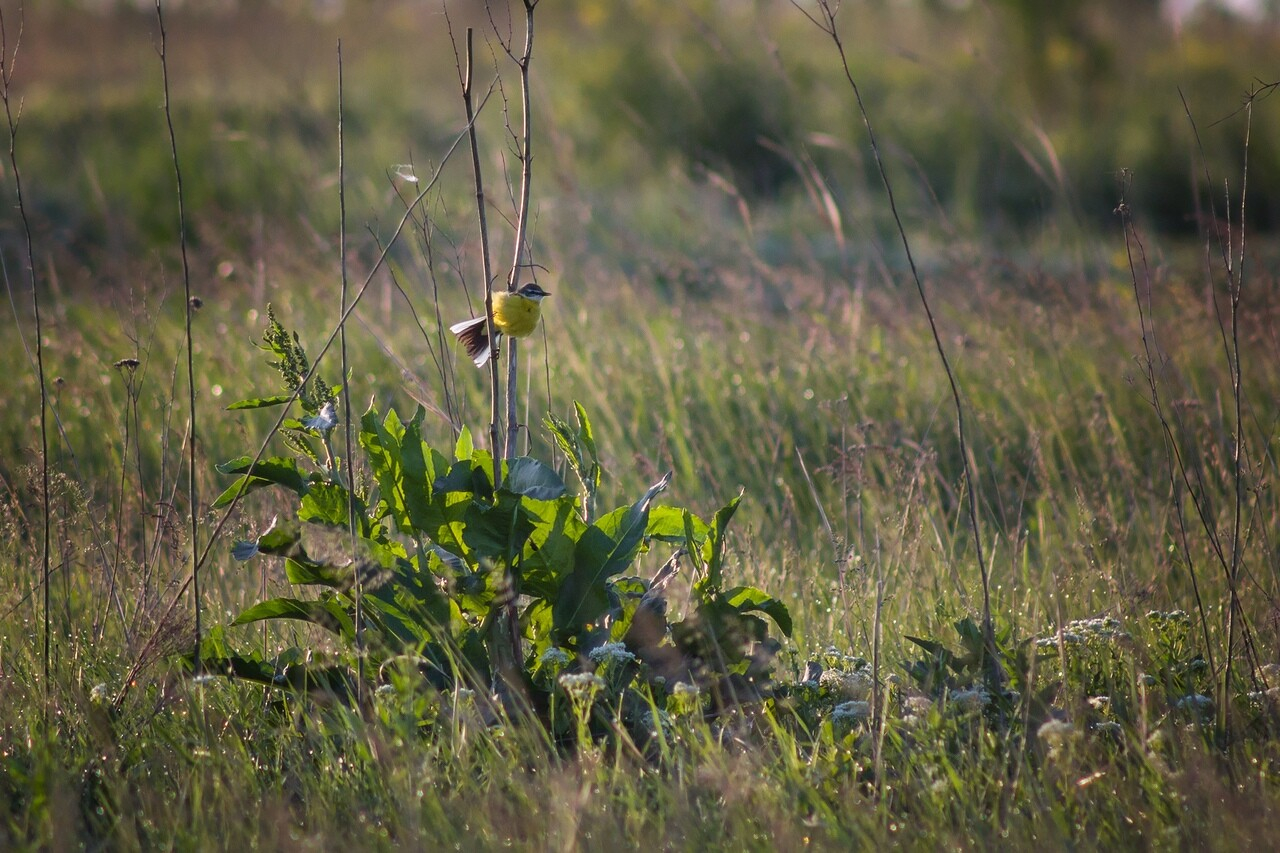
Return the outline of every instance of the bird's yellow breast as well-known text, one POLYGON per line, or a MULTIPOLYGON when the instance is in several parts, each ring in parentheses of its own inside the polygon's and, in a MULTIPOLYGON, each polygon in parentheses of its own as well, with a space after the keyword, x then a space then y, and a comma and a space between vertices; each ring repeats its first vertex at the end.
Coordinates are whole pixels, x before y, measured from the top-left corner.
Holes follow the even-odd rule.
POLYGON ((493 308, 494 324, 497 330, 505 335, 518 338, 530 336, 537 326, 540 315, 540 306, 538 301, 513 292, 499 291, 493 293, 493 308))

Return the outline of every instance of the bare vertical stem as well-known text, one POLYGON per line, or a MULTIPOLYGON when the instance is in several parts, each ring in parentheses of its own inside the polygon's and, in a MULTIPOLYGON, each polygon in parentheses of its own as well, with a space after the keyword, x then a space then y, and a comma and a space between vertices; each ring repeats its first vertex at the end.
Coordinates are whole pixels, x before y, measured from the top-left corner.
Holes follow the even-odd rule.
POLYGON ((163 108, 169 136, 171 158, 174 166, 177 202, 179 242, 183 274, 186 359, 189 410, 188 473, 189 531, 192 564, 191 585, 194 619, 194 668, 198 674, 201 667, 200 647, 202 634, 201 586, 199 574, 200 556, 198 537, 197 440, 197 420, 192 327, 193 306, 187 245, 183 182, 172 115, 167 58, 167 34, 164 23, 161 0, 156 0, 156 12, 160 36, 159 53, 164 94, 163 108))
MULTIPOLYGON (((519 286, 519 278, 526 246, 532 168, 532 116, 529 77, 534 31, 534 11, 538 0, 524 0, 526 15, 526 31, 523 52, 519 57, 513 57, 519 69, 522 113, 522 123, 519 152, 521 167, 521 185, 517 213, 514 255, 507 283, 508 291, 514 292, 519 286)), ((518 346, 513 338, 508 344, 507 411, 507 431, 504 458, 509 459, 516 455, 519 429, 518 406, 518 346)))
POLYGON ((496 330, 493 318, 493 278, 489 244, 486 210, 473 100, 474 50, 473 46, 474 30, 469 26, 466 31, 466 54, 462 93, 467 119, 481 241, 482 266, 485 288, 485 305, 487 330, 494 357, 490 357, 491 405, 490 438, 494 461, 494 490, 501 486, 503 449, 501 418, 502 409, 502 392, 496 348, 496 330))
POLYGON ((342 42, 337 41, 338 97, 338 188, 340 213, 339 232, 340 274, 341 278, 340 309, 339 340, 344 439, 344 459, 339 470, 346 481, 349 537, 354 578, 354 626, 357 655, 357 705, 363 709, 364 675, 363 598, 363 583, 357 561, 357 527, 353 462, 352 421, 354 409, 350 390, 346 316, 348 300, 347 238, 345 210, 345 159, 342 42))
POLYGON ((983 600, 983 630, 988 659, 987 681, 992 690, 1003 684, 1003 675, 997 649, 991 612, 989 568, 985 558, 977 510, 977 484, 970 467, 964 411, 957 382, 944 346, 897 207, 894 194, 860 90, 852 74, 842 40, 839 35, 835 20, 838 4, 834 9, 829 0, 817 0, 821 18, 816 18, 792 0, 797 9, 831 38, 838 52, 845 76, 853 92, 868 135, 870 146, 918 294, 927 318, 936 350, 948 381, 953 402, 960 456, 967 500, 967 513, 975 548, 975 556, 980 570, 983 600))
MULTIPOLYGON (((1242 555, 1241 534, 1245 484, 1243 450, 1244 444, 1242 400, 1242 367, 1238 333, 1239 319, 1238 315, 1243 283, 1246 241, 1245 220, 1248 184, 1248 160, 1252 113, 1252 94, 1245 104, 1245 131, 1241 194, 1239 209, 1240 250, 1238 264, 1234 272, 1228 267, 1230 306, 1230 352, 1228 360, 1230 364, 1235 425, 1233 460, 1234 496, 1229 584, 1230 598, 1227 625, 1227 648, 1221 700, 1223 729, 1230 730, 1231 682, 1238 616, 1244 616, 1240 613, 1239 582, 1242 555)), ((1228 258, 1232 247, 1228 244, 1228 258)))
POLYGON ((42 528, 41 584, 43 597, 43 672, 46 716, 48 712, 49 683, 51 672, 51 543, 50 475, 48 460, 48 434, 47 417, 49 405, 43 354, 43 331, 40 298, 34 266, 33 244, 16 152, 16 140, 21 111, 20 103, 16 115, 11 100, 11 82, 22 35, 22 20, 12 54, 8 52, 6 31, 2 12, 0 12, 0 99, 3 103, 9 135, 9 161, 13 173, 17 206, 23 226, 24 246, 32 297, 35 328, 35 357, 40 394, 41 486, 42 528))

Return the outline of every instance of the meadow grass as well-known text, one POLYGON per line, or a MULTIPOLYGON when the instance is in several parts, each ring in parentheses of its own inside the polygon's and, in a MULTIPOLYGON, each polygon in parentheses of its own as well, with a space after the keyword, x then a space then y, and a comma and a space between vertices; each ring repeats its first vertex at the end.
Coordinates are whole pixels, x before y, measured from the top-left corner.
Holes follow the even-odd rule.
MULTIPOLYGON (((545 333, 525 348, 529 454, 563 467, 542 424, 545 414, 569 418, 576 400, 590 413, 604 471, 603 506, 625 505, 670 469, 669 500, 707 517, 741 490, 746 495, 728 543, 727 575, 782 599, 797 627, 774 661, 774 696, 735 715, 672 714, 646 744, 624 735, 570 745, 524 718, 495 717, 482 695, 421 689, 379 691, 365 708, 189 673, 190 607, 164 608, 187 574, 182 305, 172 247, 137 252, 139 221, 89 251, 74 243, 39 273, 52 302, 43 327, 57 430, 51 445, 53 679, 42 679, 36 383, 19 333, 0 342, 10 373, 1 425, 4 583, 0 662, 0 846, 56 849, 365 847, 795 849, 889 843, 910 849, 1131 847, 1229 849, 1268 843, 1277 807, 1277 662, 1275 445, 1280 416, 1275 260, 1265 242, 1252 243, 1237 322, 1245 455, 1236 467, 1229 300, 1219 259, 1138 226, 1147 258, 1129 263, 1123 225, 977 239, 912 207, 911 231, 962 393, 1000 646, 1019 696, 981 698, 981 671, 954 672, 945 689, 926 677, 941 646, 962 658, 982 601, 949 392, 914 292, 871 201, 852 203, 843 244, 809 196, 761 201, 658 161, 653 178, 616 194, 564 181, 574 158, 552 139, 537 206, 535 258, 550 271, 545 333), (884 725, 837 716, 840 688, 806 682, 808 663, 847 670, 876 652, 879 626, 884 725), (1255 650, 1224 687, 1229 564, 1238 553, 1241 611, 1255 650), (113 703, 145 650, 146 659, 124 702, 113 703)), ((278 390, 260 341, 268 303, 313 353, 334 326, 339 288, 332 209, 281 226, 276 219, 320 198, 247 156, 226 197, 197 218, 195 343, 199 520, 206 535, 219 514, 206 506, 231 483, 213 465, 257 448, 274 418, 262 411, 226 412, 229 402, 278 390), (236 219, 237 198, 259 185, 275 191, 236 219)), ((458 208, 467 183, 464 169, 428 199, 437 229, 404 241, 349 326, 352 397, 407 414, 422 401, 428 442, 449 449, 462 423, 480 437, 488 407, 483 373, 436 340, 437 311, 445 324, 469 314, 457 277, 477 251, 458 208), (445 417, 444 387, 457 387, 454 421, 445 417)), ((278 564, 232 560, 232 540, 253 538, 297 504, 266 490, 244 501, 203 572, 205 625, 227 626, 246 607, 291 588, 278 564)), ((226 628, 239 646, 270 657, 293 645, 322 660, 341 660, 342 646, 311 625, 226 628)), ((231 114, 273 140, 270 124, 193 96, 191 124, 176 113, 179 144, 231 114)), ((380 241, 403 209, 378 177, 356 179, 380 241)), ((287 136, 312 153, 327 119, 319 109, 287 136)), ((215 160, 195 143, 184 170, 213 186, 215 160)), ((367 271, 378 250, 371 236, 350 251, 354 279, 367 271)), ((245 84, 284 125, 299 106, 245 84)), ((673 612, 693 607, 685 576, 669 592, 673 612)), ((84 214, 83 237, 111 229, 107 216, 84 214)), ((654 549, 631 572, 650 577, 666 556, 654 549)), ((131 132, 162 148, 159 126, 131 132)), ((152 153, 138 170, 163 175, 152 153)), ((30 331, 20 300, 14 330, 30 331)))

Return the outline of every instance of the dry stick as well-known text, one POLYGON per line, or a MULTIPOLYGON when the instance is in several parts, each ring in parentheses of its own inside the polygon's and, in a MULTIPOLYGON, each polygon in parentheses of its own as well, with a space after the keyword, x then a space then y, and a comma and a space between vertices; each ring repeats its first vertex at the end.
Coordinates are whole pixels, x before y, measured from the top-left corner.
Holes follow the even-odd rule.
POLYGON ((934 343, 949 384, 956 417, 956 428, 967 498, 967 514, 974 542, 976 559, 980 569, 983 598, 983 632, 988 655, 987 682, 991 689, 998 689, 1003 681, 991 614, 989 569, 985 559, 977 512, 977 484, 970 469, 964 413, 956 379, 948 358, 898 210, 892 188, 860 90, 851 73, 844 46, 835 23, 835 13, 828 0, 817 0, 823 19, 815 18, 798 4, 797 0, 791 0, 797 9, 831 38, 838 52, 846 78, 852 89, 868 135, 870 145, 911 272, 913 280, 929 323, 934 343))
MULTIPOLYGON (((362 574, 357 563, 357 529, 353 459, 352 426, 353 408, 350 387, 346 324, 345 320, 339 323, 341 379, 341 391, 344 411, 342 420, 344 428, 345 475, 347 492, 348 525, 354 581, 354 626, 357 655, 357 678, 356 691, 358 707, 363 707, 364 659, 364 642, 362 622, 363 608, 363 585, 362 574)), ((338 97, 338 188, 340 215, 339 238, 341 287, 340 294, 340 315, 345 317, 348 295, 347 240, 345 210, 345 166, 342 44, 340 38, 337 44, 338 97)))
POLYGON ((189 411, 188 471, 189 534, 191 542, 192 571, 190 576, 194 617, 194 670, 198 675, 201 669, 200 647, 202 634, 201 592, 199 570, 201 564, 198 531, 197 456, 196 448, 197 422, 192 325, 193 308, 187 247, 183 183, 172 116, 167 57, 167 34, 164 23, 161 0, 156 0, 156 14, 160 34, 159 55, 161 65, 164 96, 163 108, 168 132, 176 186, 179 241, 183 272, 185 334, 189 411))
POLYGON ((496 349, 496 329, 493 317, 493 279, 490 255, 486 209, 472 95, 474 57, 473 42, 474 28, 468 27, 466 31, 466 60, 462 94, 466 113, 471 152, 477 209, 479 222, 482 258, 482 267, 485 289, 485 304, 487 331, 491 354, 490 360, 491 406, 490 438, 493 455, 493 478, 495 491, 500 487, 502 477, 501 432, 502 393, 496 349))
MULTIPOLYGON (((1222 722, 1224 729, 1230 726, 1230 696, 1237 614, 1243 616, 1238 595, 1238 587, 1241 559, 1241 546, 1240 539, 1244 484, 1242 452, 1244 443, 1242 407, 1242 368, 1238 332, 1238 313, 1243 281, 1246 242, 1244 217, 1246 212, 1249 145, 1252 113, 1252 100, 1246 102, 1246 115, 1241 194, 1239 209, 1240 251, 1238 268, 1234 276, 1228 268, 1229 279, 1233 284, 1230 289, 1230 327, 1231 339, 1228 361, 1231 371, 1235 424, 1235 444, 1233 452, 1234 504, 1229 580, 1230 606, 1228 610, 1226 659, 1223 680, 1222 722)), ((1257 666, 1250 669, 1256 673, 1257 666)), ((1228 242, 1228 253, 1232 245, 1228 242)))
MULTIPOLYGON (((1183 518, 1184 508, 1178 481, 1179 473, 1205 526, 1209 523, 1192 488, 1171 426, 1166 417, 1155 373, 1155 357, 1153 351, 1158 349, 1153 322, 1148 318, 1150 305, 1144 310, 1138 278, 1138 269, 1148 270, 1144 246, 1130 218, 1130 210, 1123 196, 1117 210, 1121 217, 1124 228, 1126 250, 1139 317, 1145 363, 1145 376, 1151 396, 1150 402, 1163 431, 1171 491, 1177 515, 1181 544, 1191 583, 1210 669, 1216 671, 1208 630, 1208 618, 1200 592, 1200 585, 1183 518), (1135 244, 1138 252, 1138 258, 1133 257, 1135 244)), ((1148 281, 1148 302, 1150 298, 1151 289, 1148 281)))
MULTIPOLYGON (((532 156, 531 151, 532 133, 529 73, 533 42, 534 9, 538 0, 524 0, 526 15, 526 35, 523 52, 519 58, 511 57, 516 63, 520 73, 522 125, 518 154, 521 164, 521 189, 517 212, 514 256, 507 283, 509 293, 516 291, 527 237, 527 225, 531 186, 531 174, 532 156)), ((519 429, 518 412, 518 349, 514 337, 508 345, 507 408, 507 425, 506 444, 503 455, 509 461, 515 454, 519 429)))
MULTIPOLYGON (((307 383, 315 376, 323 359, 337 339, 341 327, 347 320, 369 288, 417 207, 433 188, 451 156, 466 135, 465 130, 451 144, 435 174, 406 210, 357 292, 313 361, 310 369, 281 407, 281 412, 263 440, 258 450, 243 476, 242 483, 247 484, 256 466, 263 458, 271 441, 289 415, 289 409, 307 383)), ((186 592, 193 584, 196 571, 205 561, 246 493, 244 484, 233 497, 209 535, 192 571, 180 586, 157 621, 157 625, 163 626, 186 592)), ((118 709, 122 705, 162 632, 157 629, 141 648, 113 704, 118 709)))
POLYGON ((50 590, 51 556, 50 474, 48 460, 48 441, 47 414, 49 406, 43 355, 43 332, 41 307, 34 265, 34 256, 31 229, 25 205, 20 172, 16 155, 16 136, 21 114, 21 102, 16 117, 12 109, 10 86, 22 35, 23 22, 20 15, 19 33, 11 57, 7 49, 7 35, 2 11, 0 13, 0 99, 3 103, 9 135, 9 161, 13 173, 17 206, 22 221, 26 258, 32 295, 36 340, 35 355, 40 394, 41 473, 41 497, 43 528, 42 553, 43 615, 43 669, 45 698, 44 711, 47 720, 51 653, 51 594, 50 590))
MULTIPOLYGON (((521 191, 517 212, 513 259, 507 282, 508 292, 516 292, 525 247, 531 182, 531 138, 532 134, 529 71, 533 40, 533 16, 537 0, 524 0, 526 15, 526 35, 523 53, 516 61, 520 73, 522 116, 522 128, 518 151, 521 164, 521 191)), ((505 640, 509 647, 504 650, 505 671, 500 667, 500 675, 511 687, 519 684, 519 666, 522 656, 519 616, 514 596, 509 596, 501 605, 497 617, 503 636, 498 642, 505 640)), ((506 387, 507 425, 502 460, 508 462, 515 457, 519 431, 518 404, 519 379, 518 372, 518 344, 512 336, 508 343, 508 366, 506 387)), ((510 586, 514 574, 509 566, 507 578, 510 586)), ((495 472, 501 467, 502 461, 494 459, 495 472)))
MULTIPOLYGON (((1233 513, 1233 538, 1229 564, 1224 558, 1213 530, 1202 512, 1202 523, 1210 537, 1215 553, 1223 567, 1228 583, 1227 645, 1223 679, 1223 701, 1219 702, 1220 723, 1225 729, 1229 724, 1229 697, 1237 616, 1240 616, 1242 636, 1247 652, 1256 657, 1248 621, 1241 608, 1238 585, 1241 563, 1240 528, 1243 498, 1243 425, 1240 354, 1238 336, 1238 310, 1243 281, 1243 268, 1245 256, 1244 215, 1246 211, 1249 139, 1253 100, 1260 94, 1274 89, 1275 83, 1249 93, 1245 103, 1246 129, 1240 211, 1241 242, 1239 272, 1233 267, 1230 231, 1225 246, 1215 226, 1214 231, 1227 280, 1231 306, 1230 322, 1231 344, 1224 343, 1228 365, 1231 371, 1235 412, 1235 446, 1233 456, 1233 474, 1235 482, 1235 501, 1233 513)), ((1212 186, 1203 147, 1196 123, 1183 93, 1179 90, 1185 114, 1193 132, 1207 185, 1212 186)), ((1210 193, 1209 198, 1211 223, 1217 223, 1216 206, 1210 193)), ((1258 669, 1256 665, 1250 667, 1254 678, 1258 669)))

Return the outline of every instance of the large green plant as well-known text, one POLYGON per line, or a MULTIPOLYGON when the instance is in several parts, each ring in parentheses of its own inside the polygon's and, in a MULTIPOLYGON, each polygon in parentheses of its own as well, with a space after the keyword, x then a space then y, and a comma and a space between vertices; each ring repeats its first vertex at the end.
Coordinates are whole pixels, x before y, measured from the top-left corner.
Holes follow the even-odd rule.
POLYGON ((723 705, 757 695, 769 676, 771 641, 765 615, 789 636, 792 624, 785 604, 754 587, 725 585, 726 532, 741 496, 705 521, 687 509, 654 503, 671 479, 666 475, 634 501, 596 518, 594 507, 602 473, 587 412, 576 407, 576 425, 552 417, 546 424, 581 484, 580 494, 573 494, 555 469, 532 457, 507 460, 496 490, 491 452, 475 447, 465 428, 448 457, 424 439, 422 407, 409 418, 371 408, 361 416, 359 444, 368 476, 360 478, 334 452, 330 436, 338 424, 331 385, 306 378, 310 365, 299 341, 270 314, 263 348, 272 353, 288 393, 240 401, 232 409, 298 403, 304 416, 283 422, 291 455, 235 459, 218 468, 238 478, 215 502, 222 507, 246 492, 269 487, 289 494, 296 508, 290 518, 278 518, 254 541, 236 543, 237 559, 281 558, 290 584, 315 594, 270 598, 242 611, 232 626, 271 620, 302 620, 332 633, 327 656, 313 645, 291 647, 271 657, 235 653, 222 629, 210 633, 202 647, 203 667, 293 691, 325 691, 346 700, 355 693, 356 654, 365 654, 367 676, 387 684, 410 672, 422 685, 487 689, 497 676, 493 650, 501 646, 503 604, 516 601, 518 647, 523 658, 520 676, 530 707, 553 707, 561 680, 547 677, 547 661, 558 661, 552 676, 590 674, 621 658, 635 664, 611 671, 608 694, 618 708, 652 703, 680 681, 698 685, 709 703, 723 705), (684 556, 694 567, 688 617, 671 624, 663 591, 684 556), (653 580, 630 575, 640 555, 662 547, 673 556, 653 580), (363 650, 356 649, 356 587, 362 591, 363 650), (348 500, 356 505, 354 538, 349 531, 348 500))

